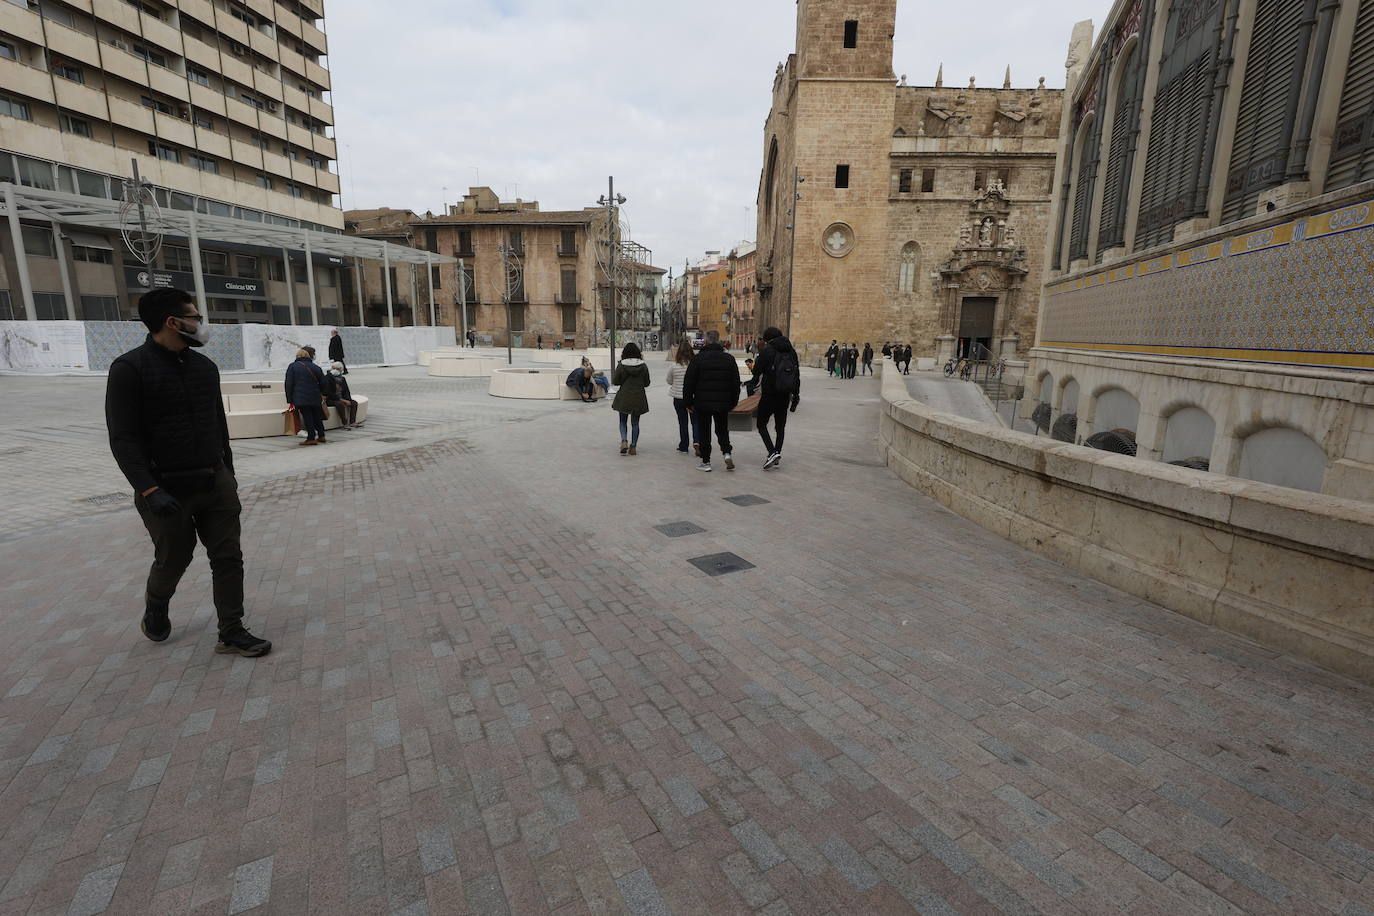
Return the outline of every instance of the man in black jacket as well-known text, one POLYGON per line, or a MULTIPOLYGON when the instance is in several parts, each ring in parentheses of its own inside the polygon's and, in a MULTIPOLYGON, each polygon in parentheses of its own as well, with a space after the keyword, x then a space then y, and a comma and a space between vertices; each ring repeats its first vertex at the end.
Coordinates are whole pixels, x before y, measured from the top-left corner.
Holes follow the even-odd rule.
POLYGON ((711 428, 715 426, 718 441, 727 470, 734 469, 728 425, 729 412, 739 403, 740 379, 738 364, 735 359, 719 342, 719 332, 710 329, 706 334, 706 344, 694 357, 686 370, 683 388, 684 407, 697 415, 699 426, 699 439, 701 463, 697 470, 711 472, 711 428))
POLYGON ((840 349, 836 340, 832 338, 832 342, 825 355, 828 375, 834 376, 836 364, 840 356, 840 349))
POLYGON ((332 329, 328 348, 328 356, 331 363, 337 362, 343 365, 342 374, 347 375, 348 371, 346 364, 343 342, 337 329, 332 329))
POLYGON ((217 366, 194 349, 207 343, 210 328, 189 294, 179 289, 158 289, 141 297, 138 313, 150 332, 144 344, 116 358, 109 371, 106 404, 107 424, 112 454, 135 491, 135 504, 154 545, 155 556, 147 581, 142 633, 158 643, 170 636, 169 603, 193 554, 197 537, 204 543, 211 567, 219 636, 216 653, 255 657, 267 654, 272 644, 251 634, 243 625, 243 565, 240 544, 240 505, 217 366))
POLYGON ((763 467, 765 471, 774 468, 781 463, 788 411, 795 411, 798 405, 800 388, 799 361, 795 350, 789 339, 775 326, 764 330, 762 337, 764 344, 754 365, 755 383, 761 395, 756 415, 756 424, 767 454, 763 467), (768 423, 774 421, 776 429, 776 444, 769 433, 768 423))

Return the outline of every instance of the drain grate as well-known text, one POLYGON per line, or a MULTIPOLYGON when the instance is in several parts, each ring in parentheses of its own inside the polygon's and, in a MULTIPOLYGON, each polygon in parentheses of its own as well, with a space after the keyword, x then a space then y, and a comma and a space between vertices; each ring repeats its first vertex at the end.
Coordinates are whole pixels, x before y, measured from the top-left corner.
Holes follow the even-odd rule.
POLYGON ((688 559, 688 562, 709 576, 715 577, 756 568, 754 564, 733 553, 726 552, 688 559))
POLYGON ((407 441, 405 437, 380 437, 375 441, 386 443, 395 443, 407 441))
POLYGON ((747 494, 725 498, 725 501, 744 507, 768 504, 770 501, 759 496, 747 494))
POLYGON ((682 521, 655 526, 655 529, 670 538, 676 538, 705 532, 705 529, 689 521, 682 521))
POLYGON ((83 502, 97 506, 114 505, 131 500, 130 494, 122 492, 114 493, 100 495, 84 498, 83 502))

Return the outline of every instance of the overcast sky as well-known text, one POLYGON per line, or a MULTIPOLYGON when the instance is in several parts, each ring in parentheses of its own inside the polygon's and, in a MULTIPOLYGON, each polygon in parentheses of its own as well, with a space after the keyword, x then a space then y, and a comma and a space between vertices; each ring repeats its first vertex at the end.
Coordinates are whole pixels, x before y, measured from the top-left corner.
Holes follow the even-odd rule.
MULTIPOLYGON (((396 0, 329 0, 327 24, 344 208, 388 206, 438 212, 479 180, 505 198, 537 199, 545 211, 593 205, 613 174, 617 191, 630 199, 622 212, 635 240, 653 250, 655 264, 680 272, 682 261, 753 238, 755 201, 774 68, 794 50, 796 0, 396 0)), ((948 85, 976 77, 980 86, 1000 85, 1008 63, 1017 87, 1033 86, 1041 75, 1050 87, 1062 87, 1068 39, 1074 22, 1091 18, 1100 28, 1109 0, 998 0, 956 4, 903 0, 899 6, 893 69, 915 85, 930 85, 942 61, 948 85)))

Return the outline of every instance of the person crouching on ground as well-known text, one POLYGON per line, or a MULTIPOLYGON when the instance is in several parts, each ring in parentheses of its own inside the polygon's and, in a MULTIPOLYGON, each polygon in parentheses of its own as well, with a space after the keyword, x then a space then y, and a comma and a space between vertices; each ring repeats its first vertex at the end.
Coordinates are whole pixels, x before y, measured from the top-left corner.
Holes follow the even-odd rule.
POLYGON ((713 329, 706 332, 706 343, 688 366, 683 388, 684 402, 688 410, 696 414, 699 424, 701 462, 697 469, 704 472, 712 471, 710 460, 711 448, 710 436, 713 425, 727 470, 734 470, 728 424, 729 412, 739 403, 740 379, 737 360, 719 343, 719 333, 713 329))
POLYGON ((341 429, 354 429, 363 425, 357 421, 358 404, 352 397, 348 382, 344 377, 346 370, 342 362, 332 362, 329 371, 325 376, 323 391, 326 404, 338 410, 341 429))
POLYGON ((798 406, 800 387, 799 359, 789 339, 777 327, 770 327, 763 332, 763 343, 755 367, 754 384, 761 394, 756 414, 756 424, 767 455, 763 465, 764 470, 775 468, 781 463, 788 411, 794 412, 798 406), (770 436, 768 425, 769 420, 774 420, 776 431, 776 443, 770 436))
POLYGON ((619 414, 620 444, 620 454, 636 455, 640 428, 640 417, 649 411, 646 389, 650 384, 650 373, 637 343, 629 342, 623 348, 620 361, 614 370, 613 382, 618 388, 612 407, 619 414))
POLYGON ((567 386, 576 390, 584 403, 592 403, 594 391, 592 363, 584 356, 581 361, 581 365, 570 373, 566 381, 567 386))
POLYGON ((677 450, 684 453, 689 451, 689 423, 691 450, 699 454, 698 423, 696 414, 688 411, 683 400, 683 387, 687 367, 695 356, 690 343, 685 337, 679 344, 667 372, 667 380, 678 421, 680 435, 677 450))
POLYGON ((325 443, 324 373, 312 360, 311 355, 306 348, 298 349, 296 360, 287 368, 285 378, 285 394, 289 409, 294 409, 299 412, 307 437, 301 446, 311 446, 325 443))
POLYGON ((166 640, 171 632, 168 606, 194 553, 197 536, 204 545, 210 563, 219 635, 215 653, 255 657, 269 653, 272 643, 252 635, 244 626, 244 576, 241 546, 241 510, 218 369, 213 361, 195 350, 208 342, 210 327, 186 291, 171 288, 154 290, 139 299, 139 316, 150 332, 144 344, 118 357, 109 368, 105 408, 110 446, 116 462, 134 489, 134 503, 154 545, 154 560, 147 579, 141 632, 154 643, 166 640))

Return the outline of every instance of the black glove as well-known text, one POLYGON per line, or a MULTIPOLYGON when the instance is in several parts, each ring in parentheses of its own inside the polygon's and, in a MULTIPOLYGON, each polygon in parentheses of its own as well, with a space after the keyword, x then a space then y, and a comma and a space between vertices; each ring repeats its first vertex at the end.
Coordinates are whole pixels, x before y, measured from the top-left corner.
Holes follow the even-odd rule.
POLYGON ((800 399, 799 395, 794 394, 791 400, 791 403, 789 408, 789 412, 795 413, 798 407, 800 399))
POLYGON ((169 516, 177 514, 182 508, 181 504, 170 494, 165 490, 160 488, 147 495, 146 500, 151 511, 155 514, 161 516, 169 516))

